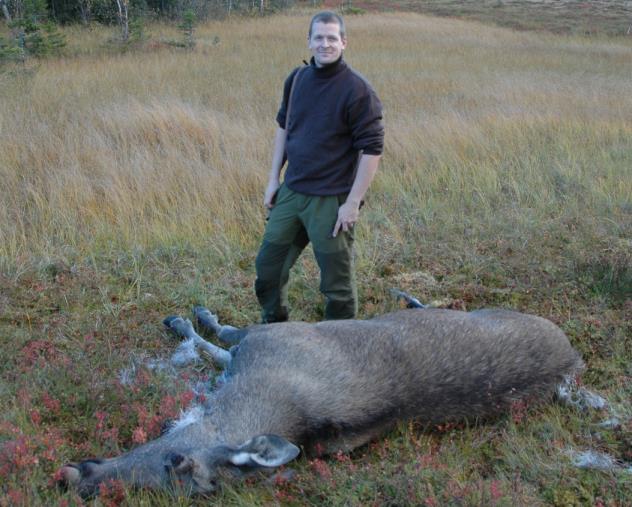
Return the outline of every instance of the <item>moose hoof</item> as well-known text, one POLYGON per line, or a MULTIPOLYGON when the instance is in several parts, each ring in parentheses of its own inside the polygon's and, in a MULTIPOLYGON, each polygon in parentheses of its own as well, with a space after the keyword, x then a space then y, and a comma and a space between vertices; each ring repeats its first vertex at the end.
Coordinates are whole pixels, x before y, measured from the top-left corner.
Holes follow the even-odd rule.
POLYGON ((193 331, 192 322, 179 316, 167 316, 163 321, 164 326, 178 336, 183 337, 189 337, 193 331))
POLYGON ((218 317, 205 307, 197 306, 193 308, 193 313, 198 323, 203 327, 212 331, 216 332, 219 327, 218 317))

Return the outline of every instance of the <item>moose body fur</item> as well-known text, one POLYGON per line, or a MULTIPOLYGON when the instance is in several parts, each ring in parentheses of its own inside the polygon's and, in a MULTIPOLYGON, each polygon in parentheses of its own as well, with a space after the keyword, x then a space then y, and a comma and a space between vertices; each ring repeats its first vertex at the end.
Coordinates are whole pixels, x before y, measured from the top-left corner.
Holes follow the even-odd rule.
POLYGON ((549 321, 533 316, 504 310, 482 310, 469 313, 437 309, 400 311, 368 320, 327 321, 313 324, 297 322, 255 326, 237 331, 242 340, 232 350, 223 385, 215 391, 198 420, 176 427, 165 435, 118 457, 68 465, 62 469, 66 482, 89 494, 105 479, 120 479, 139 486, 168 487, 177 481, 192 492, 210 492, 216 488, 218 477, 236 477, 260 467, 276 467, 297 457, 300 445, 306 451, 317 448, 327 453, 352 450, 394 426, 398 421, 412 419, 430 424, 488 418, 503 412, 516 400, 542 398, 552 394, 559 383, 582 367, 582 362, 562 331, 549 321))

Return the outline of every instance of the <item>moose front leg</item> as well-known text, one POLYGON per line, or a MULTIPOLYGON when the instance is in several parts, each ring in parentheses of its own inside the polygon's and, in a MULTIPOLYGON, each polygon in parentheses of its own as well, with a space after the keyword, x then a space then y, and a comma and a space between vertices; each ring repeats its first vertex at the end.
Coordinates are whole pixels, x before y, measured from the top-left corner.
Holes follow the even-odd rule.
POLYGON ((205 307, 197 306, 193 308, 193 312, 198 324, 207 330, 213 332, 221 340, 226 343, 233 345, 237 344, 247 335, 248 331, 247 329, 241 329, 228 325, 219 325, 218 317, 205 307))
POLYGON ((232 356, 230 352, 214 345, 204 339, 196 333, 190 320, 177 316, 171 316, 164 319, 163 322, 166 327, 177 335, 186 338, 180 345, 172 357, 172 363, 176 366, 182 366, 198 359, 199 357, 195 349, 198 348, 212 357, 213 360, 221 367, 225 369, 230 364, 232 356))

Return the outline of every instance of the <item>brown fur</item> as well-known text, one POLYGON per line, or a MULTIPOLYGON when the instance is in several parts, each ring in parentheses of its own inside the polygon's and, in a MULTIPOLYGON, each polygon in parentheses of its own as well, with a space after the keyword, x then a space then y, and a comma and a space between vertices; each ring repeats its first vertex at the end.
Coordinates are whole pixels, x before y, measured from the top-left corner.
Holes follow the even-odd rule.
POLYGON ((169 487, 176 476, 192 493, 214 491, 218 476, 236 476, 262 466, 271 468, 295 458, 299 446, 310 448, 317 444, 327 452, 353 449, 392 427, 399 420, 413 419, 432 424, 468 419, 486 418, 506 411, 513 401, 526 398, 542 398, 552 394, 556 386, 583 366, 581 360, 559 327, 542 318, 509 311, 483 310, 469 313, 440 309, 406 310, 367 320, 328 321, 314 324, 295 322, 251 327, 241 331, 244 336, 226 371, 227 382, 215 392, 202 419, 113 459, 67 466, 62 470, 67 482, 90 495, 105 478, 120 478, 134 485, 153 487, 169 487))

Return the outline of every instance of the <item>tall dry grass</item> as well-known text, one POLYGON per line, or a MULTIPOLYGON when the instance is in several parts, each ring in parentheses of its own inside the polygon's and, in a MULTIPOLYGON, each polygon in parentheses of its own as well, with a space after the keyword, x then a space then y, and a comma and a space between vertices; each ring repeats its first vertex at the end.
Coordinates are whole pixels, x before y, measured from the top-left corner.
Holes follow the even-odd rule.
MULTIPOLYGON (((625 470, 591 471, 576 469, 569 460, 571 450, 600 450, 627 464, 631 459, 632 269, 632 46, 626 42, 518 33, 471 23, 405 14, 350 16, 348 61, 371 80, 384 101, 387 135, 385 155, 357 230, 360 317, 395 309, 387 289, 397 285, 422 299, 459 307, 505 306, 550 318, 564 330, 587 363, 583 383, 608 398, 609 412, 582 412, 564 407, 518 407, 494 425, 445 426, 428 433, 413 425, 396 429, 386 440, 327 461, 298 459, 296 478, 288 483, 228 486, 215 500, 220 505, 597 505, 628 505, 632 492, 625 470), (606 416, 620 418, 620 427, 600 427, 606 416)), ((69 57, 0 71, 0 338, 0 407, 0 505, 82 505, 74 496, 51 489, 51 476, 63 463, 91 456, 110 456, 158 434, 160 425, 191 401, 191 388, 206 385, 215 372, 204 364, 176 372, 155 367, 176 346, 161 333, 160 319, 196 304, 209 305, 225 322, 246 326, 259 318, 252 288, 254 258, 264 222, 262 200, 281 85, 286 74, 306 56, 305 31, 308 14, 206 24, 198 28, 195 52, 175 51, 159 41, 179 36, 172 27, 151 26, 152 39, 140 49, 117 55, 108 44, 112 30, 67 28, 69 57)), ((293 320, 320 319, 317 269, 308 254, 297 265, 289 287, 293 320)), ((209 500, 129 491, 128 505, 207 505, 209 500)))
MULTIPOLYGON (((112 55, 99 50, 111 33, 104 29, 83 33, 74 29, 67 32, 73 57, 42 61, 31 70, 2 73, 0 104, 0 254, 5 260, 59 252, 60 248, 86 253, 109 246, 153 245, 157 243, 213 241, 252 250, 261 231, 261 195, 268 164, 281 83, 287 73, 305 57, 305 15, 206 24, 197 30, 198 47, 194 52, 175 51, 153 42, 143 51, 112 55)), ((365 223, 391 237, 391 242, 404 242, 401 232, 408 225, 452 231, 462 225, 528 231, 553 215, 593 215, 606 229, 622 228, 630 216, 632 112, 631 46, 621 41, 596 41, 513 32, 460 21, 391 14, 349 18, 350 43, 346 59, 371 80, 384 102, 387 131, 386 151, 365 223)), ((154 42, 160 39, 161 26, 152 28, 154 42)))

